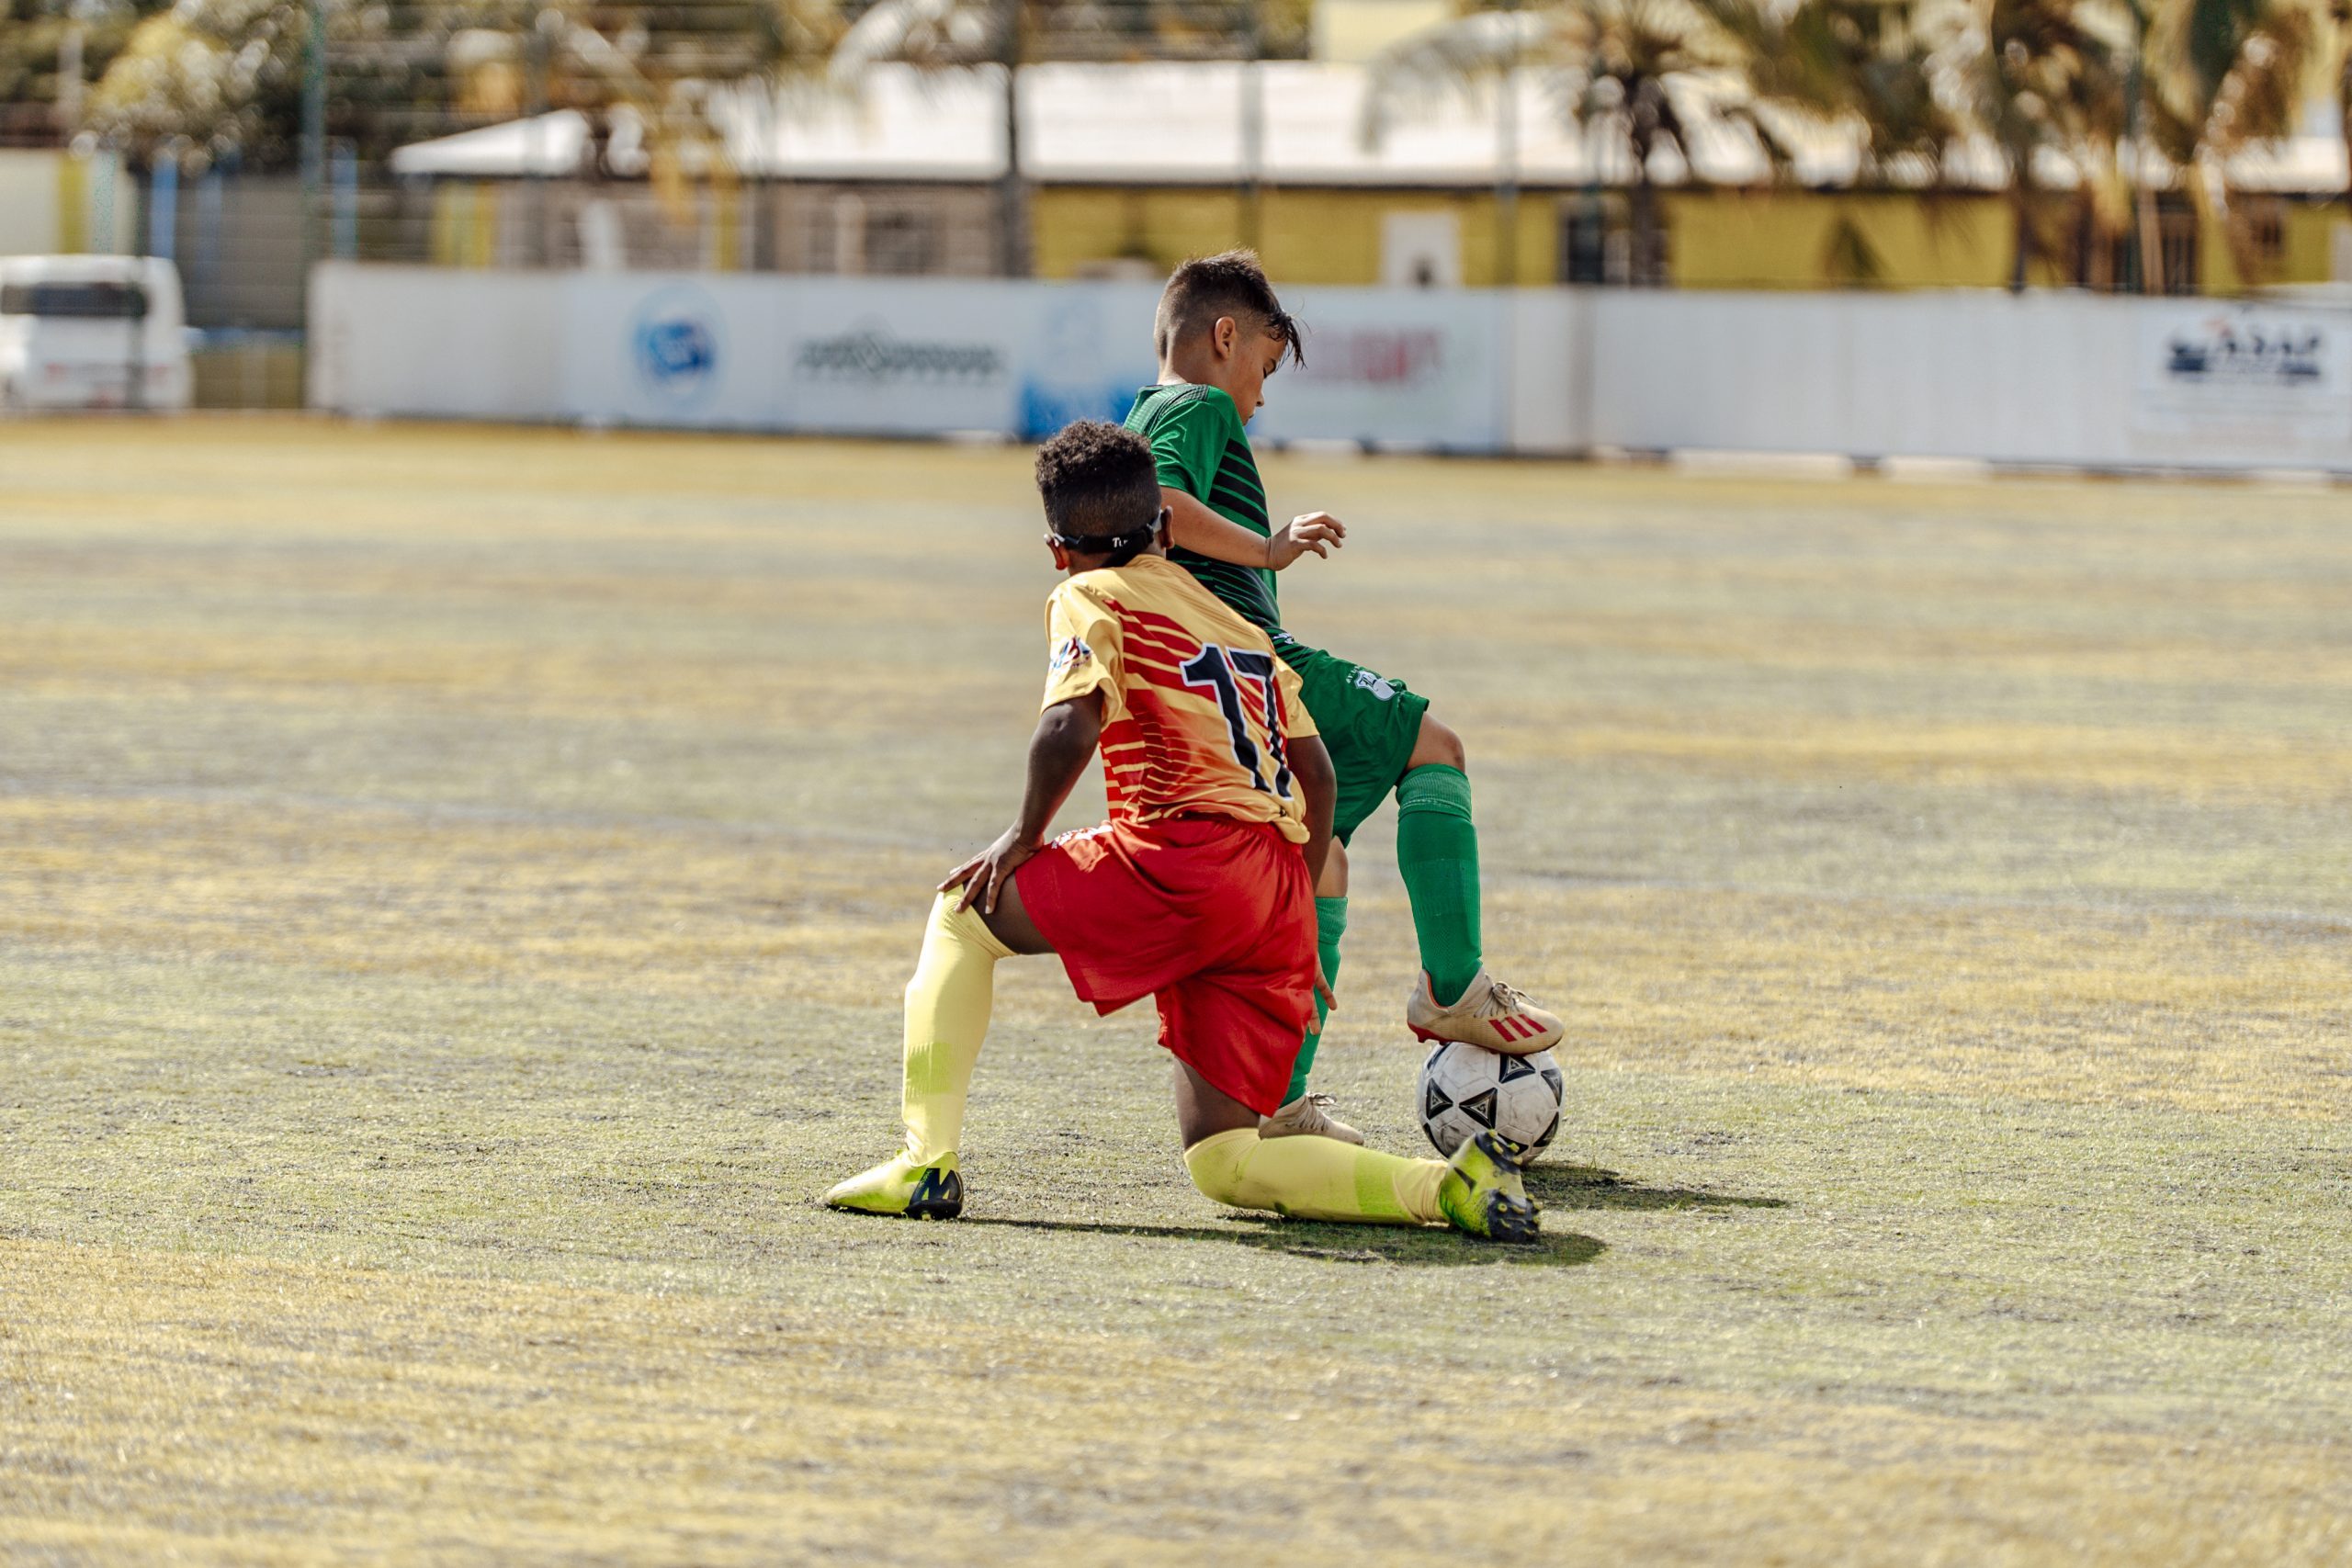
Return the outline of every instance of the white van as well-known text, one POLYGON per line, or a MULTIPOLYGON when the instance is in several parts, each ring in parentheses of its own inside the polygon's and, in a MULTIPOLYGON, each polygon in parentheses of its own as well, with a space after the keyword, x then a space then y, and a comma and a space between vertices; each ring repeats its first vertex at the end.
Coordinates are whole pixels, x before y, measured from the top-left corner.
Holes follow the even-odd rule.
POLYGON ((0 410, 117 409, 183 410, 190 406, 192 377, 177 271, 166 259, 109 255, 0 256, 0 410))

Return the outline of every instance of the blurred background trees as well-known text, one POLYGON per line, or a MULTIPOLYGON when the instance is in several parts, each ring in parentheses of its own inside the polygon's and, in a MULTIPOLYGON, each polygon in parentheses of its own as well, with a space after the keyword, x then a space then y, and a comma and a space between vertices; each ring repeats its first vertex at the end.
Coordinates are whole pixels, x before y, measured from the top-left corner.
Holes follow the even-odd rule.
MULTIPOLYGON (((1804 181, 1828 169, 1850 186, 1934 194, 1955 184, 2005 190, 2017 217, 2012 283, 2022 287, 2038 256, 2079 245, 2087 222, 2099 270, 2154 268, 2157 195, 2237 235, 2229 162, 2293 132, 2315 94, 2331 96, 2352 146, 2352 0, 1547 0, 1474 6, 1388 48, 1368 66, 1361 133, 1379 139, 1441 93, 1527 90, 1588 142, 1633 207, 1632 282, 1660 282, 1665 271, 1656 186, 1687 176, 1706 141, 1746 148, 1767 177, 1804 181)), ((333 79, 323 134, 365 164, 405 142, 568 107, 605 126, 626 123, 655 186, 719 164, 710 106, 795 84, 854 93, 862 71, 884 60, 946 72, 1049 61, 1274 60, 1306 54, 1313 0, 0 0, 0 134, 37 115, 150 161, 285 169, 298 162, 314 25, 333 79)), ((1018 139, 1017 77, 1006 76, 1006 128, 1018 139)), ((1003 186, 1008 214, 1024 198, 1017 166, 1003 186)))

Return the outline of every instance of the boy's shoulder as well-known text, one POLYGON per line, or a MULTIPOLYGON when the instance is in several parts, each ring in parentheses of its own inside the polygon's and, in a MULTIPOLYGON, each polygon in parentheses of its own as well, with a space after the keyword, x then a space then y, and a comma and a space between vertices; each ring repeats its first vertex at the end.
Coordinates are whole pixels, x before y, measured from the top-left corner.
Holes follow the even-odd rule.
POLYGON ((1143 389, 1127 420, 1128 427, 1147 434, 1155 426, 1172 420, 1207 419, 1239 426, 1238 409, 1229 395, 1218 387, 1178 381, 1143 389))
POLYGON ((1081 606, 1096 615, 1149 622, 1171 619, 1202 638, 1272 651, 1272 645, 1264 631, 1233 611, 1182 566, 1164 557, 1144 556, 1122 567, 1102 567, 1067 577, 1054 593, 1069 609, 1081 606))

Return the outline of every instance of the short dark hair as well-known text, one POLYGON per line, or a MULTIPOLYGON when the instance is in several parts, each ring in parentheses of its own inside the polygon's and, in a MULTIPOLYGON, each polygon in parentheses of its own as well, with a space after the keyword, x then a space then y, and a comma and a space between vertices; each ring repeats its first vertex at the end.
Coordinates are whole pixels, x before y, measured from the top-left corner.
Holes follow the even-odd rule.
POLYGON ((1304 367, 1302 327, 1282 306, 1255 252, 1245 248, 1187 260, 1175 269, 1163 291, 1155 320, 1155 350, 1164 363, 1179 339, 1210 329, 1220 316, 1253 322, 1283 343, 1289 359, 1304 367))
POLYGON ((1035 479, 1050 529, 1070 547, 1093 547, 1116 552, 1123 545, 1129 555, 1150 541, 1131 542, 1136 532, 1156 527, 1162 502, 1157 467, 1148 445, 1136 434, 1105 422, 1080 419, 1040 446, 1035 459, 1035 479))

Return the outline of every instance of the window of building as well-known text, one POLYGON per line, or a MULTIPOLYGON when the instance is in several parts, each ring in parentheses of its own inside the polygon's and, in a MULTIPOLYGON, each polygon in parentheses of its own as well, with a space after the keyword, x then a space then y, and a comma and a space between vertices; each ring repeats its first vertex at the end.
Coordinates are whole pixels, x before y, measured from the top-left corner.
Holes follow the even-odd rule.
POLYGON ((1661 287, 1670 277, 1669 236, 1660 213, 1657 231, 1652 237, 1656 252, 1645 269, 1638 265, 1631 202, 1625 192, 1589 191, 1563 199, 1560 205, 1557 279, 1562 283, 1622 287, 1643 281, 1661 287))
POLYGON ((876 275, 910 276, 932 273, 940 269, 939 216, 935 211, 906 208, 893 208, 867 212, 864 249, 866 270, 876 275))

